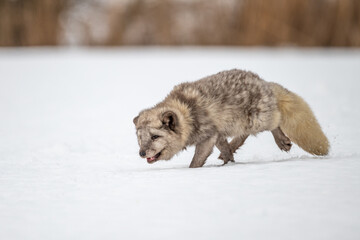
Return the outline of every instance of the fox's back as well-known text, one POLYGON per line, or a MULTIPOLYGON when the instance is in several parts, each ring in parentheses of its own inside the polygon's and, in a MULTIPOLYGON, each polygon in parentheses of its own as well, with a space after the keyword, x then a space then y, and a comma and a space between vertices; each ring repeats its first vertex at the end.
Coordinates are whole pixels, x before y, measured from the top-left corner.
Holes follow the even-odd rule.
POLYGON ((219 130, 224 132, 228 135, 236 129, 240 131, 258 131, 267 126, 265 126, 273 116, 273 112, 277 110, 276 100, 269 83, 263 80, 257 75, 251 72, 234 69, 233 70, 225 71, 209 76, 194 82, 183 83, 176 86, 169 96, 191 104, 199 111, 206 112, 208 116, 216 125, 219 130))

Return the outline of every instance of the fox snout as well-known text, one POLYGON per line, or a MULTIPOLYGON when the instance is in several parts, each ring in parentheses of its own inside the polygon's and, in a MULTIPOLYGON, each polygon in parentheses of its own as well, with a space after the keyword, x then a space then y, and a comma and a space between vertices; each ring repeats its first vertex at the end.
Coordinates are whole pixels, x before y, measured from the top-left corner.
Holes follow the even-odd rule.
POLYGON ((139 153, 140 157, 145 157, 146 155, 146 151, 142 150, 140 150, 139 153))
POLYGON ((139 152, 140 157, 145 158, 151 157, 157 153, 156 150, 149 148, 151 149, 147 149, 141 148, 139 152))

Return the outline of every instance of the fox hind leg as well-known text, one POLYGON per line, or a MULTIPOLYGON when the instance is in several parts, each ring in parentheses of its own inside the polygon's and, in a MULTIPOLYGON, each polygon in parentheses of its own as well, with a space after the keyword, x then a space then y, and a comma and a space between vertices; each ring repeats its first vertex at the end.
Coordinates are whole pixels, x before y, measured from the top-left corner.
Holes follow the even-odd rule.
POLYGON ((291 140, 286 136, 285 135, 280 128, 280 127, 277 128, 271 131, 275 140, 276 143, 281 150, 284 151, 288 152, 291 148, 292 147, 291 140))

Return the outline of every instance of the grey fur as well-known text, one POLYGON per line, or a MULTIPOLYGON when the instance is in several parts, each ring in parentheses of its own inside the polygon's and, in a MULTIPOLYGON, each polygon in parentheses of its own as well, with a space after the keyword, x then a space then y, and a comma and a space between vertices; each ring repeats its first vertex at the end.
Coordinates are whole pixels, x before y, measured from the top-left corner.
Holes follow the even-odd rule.
POLYGON ((217 73, 194 82, 187 82, 176 86, 162 102, 158 103, 155 107, 142 111, 134 120, 136 127, 140 148, 144 150, 149 163, 159 160, 168 160, 187 146, 196 145, 195 155, 189 167, 202 167, 215 145, 221 152, 219 158, 223 160, 225 165, 228 161, 234 161, 233 154, 244 142, 249 135, 254 135, 263 131, 272 131, 275 141, 282 150, 288 151, 291 147, 291 142, 280 129, 281 114, 279 110, 277 98, 274 91, 274 84, 264 81, 257 75, 251 72, 234 69, 217 73), (161 135, 157 140, 150 140, 153 134, 161 135), (233 137, 231 143, 226 142, 228 137, 233 137), (164 120, 164 114, 172 118, 164 120))

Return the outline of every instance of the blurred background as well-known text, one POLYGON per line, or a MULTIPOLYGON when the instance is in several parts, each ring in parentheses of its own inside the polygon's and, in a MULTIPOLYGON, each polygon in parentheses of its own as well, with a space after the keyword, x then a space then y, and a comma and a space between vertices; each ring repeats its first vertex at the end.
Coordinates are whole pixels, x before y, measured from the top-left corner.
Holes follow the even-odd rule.
POLYGON ((360 100, 360 0, 0 0, 0 240, 127 239, 133 240, 192 239, 203 240, 228 239, 354 240, 360 240, 360 108, 355 106, 360 100), (161 161, 150 166, 140 157, 133 119, 141 110, 159 102, 169 93, 175 84, 199 79, 214 73, 234 68, 253 71, 267 81, 278 83, 302 96, 310 105, 331 143, 331 154, 324 158, 316 158, 307 154, 294 144, 290 153, 280 151, 269 132, 250 137, 243 148, 235 155, 236 164, 221 167, 216 147, 203 169, 193 170, 188 169, 195 150, 192 146, 169 161, 161 161))
POLYGON ((91 46, 154 45, 205 45, 246 46, 275 46, 360 47, 360 0, 201 0, 0 0, 0 46, 45 46, 68 45, 91 46))

